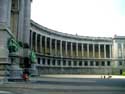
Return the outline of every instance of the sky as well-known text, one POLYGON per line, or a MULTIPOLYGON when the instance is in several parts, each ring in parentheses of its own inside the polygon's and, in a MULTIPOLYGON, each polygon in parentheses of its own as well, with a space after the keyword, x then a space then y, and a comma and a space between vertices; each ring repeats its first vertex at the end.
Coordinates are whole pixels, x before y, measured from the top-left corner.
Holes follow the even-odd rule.
POLYGON ((84 36, 106 37, 113 37, 114 35, 125 36, 125 0, 33 0, 32 4, 31 5, 31 19, 38 23, 40 23, 39 24, 56 31, 77 35, 84 36))

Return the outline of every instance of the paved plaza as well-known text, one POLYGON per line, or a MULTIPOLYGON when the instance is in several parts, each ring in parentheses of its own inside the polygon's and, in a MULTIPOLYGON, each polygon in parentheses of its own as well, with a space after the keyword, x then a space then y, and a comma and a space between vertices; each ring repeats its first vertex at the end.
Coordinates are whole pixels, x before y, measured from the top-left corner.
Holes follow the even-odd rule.
MULTIPOLYGON (((105 78, 97 78, 97 76, 99 77, 100 75, 93 76, 93 78, 92 79, 92 75, 82 75, 84 76, 76 75, 44 75, 40 77, 34 77, 30 78, 30 81, 24 82, 5 82, 0 84, 0 90, 3 91, 10 92, 12 94, 84 94, 104 94, 124 94, 125 92, 125 79, 122 78, 125 78, 121 76, 121 79, 120 76, 112 76, 112 78, 108 79, 109 78, 103 79, 105 78)), ((0 93, 0 94, 4 94, 5 93, 0 93)))

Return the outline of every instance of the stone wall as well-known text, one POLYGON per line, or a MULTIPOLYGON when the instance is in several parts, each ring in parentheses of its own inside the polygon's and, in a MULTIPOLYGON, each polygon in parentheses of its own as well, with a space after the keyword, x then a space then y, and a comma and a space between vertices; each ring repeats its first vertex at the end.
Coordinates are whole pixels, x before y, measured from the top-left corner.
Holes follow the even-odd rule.
POLYGON ((101 74, 112 74, 112 69, 110 68, 78 68, 64 67, 63 68, 59 67, 38 67, 38 73, 39 75, 46 74, 98 74, 96 75, 101 74))

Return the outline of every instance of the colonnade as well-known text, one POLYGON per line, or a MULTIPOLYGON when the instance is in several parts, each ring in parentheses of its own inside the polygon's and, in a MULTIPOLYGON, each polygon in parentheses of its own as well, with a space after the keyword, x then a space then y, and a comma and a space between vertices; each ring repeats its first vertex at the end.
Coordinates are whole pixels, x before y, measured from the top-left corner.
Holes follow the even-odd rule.
POLYGON ((69 36, 69 38, 64 37, 56 35, 57 34, 52 34, 50 35, 47 31, 47 34, 44 30, 43 33, 37 32, 31 30, 30 33, 30 49, 34 50, 37 55, 37 67, 40 74, 47 73, 87 73, 99 73, 99 74, 103 73, 107 73, 110 69, 112 65, 112 42, 110 41, 104 40, 106 39, 100 41, 99 37, 92 40, 87 39, 82 41, 83 40, 79 40, 79 36, 75 39, 69 36))
POLYGON ((71 57, 80 58, 99 58, 99 59, 103 58, 107 59, 105 58, 112 58, 112 44, 108 44, 104 43, 102 45, 101 41, 100 43, 96 43, 95 41, 91 41, 91 44, 89 41, 88 43, 83 41, 83 42, 74 41, 59 39, 48 37, 32 32, 29 33, 31 33, 30 36, 31 37, 30 40, 30 45, 31 49, 35 50, 36 53, 39 53, 43 55, 47 55, 61 57, 65 57, 69 58, 69 57, 73 58, 71 57))

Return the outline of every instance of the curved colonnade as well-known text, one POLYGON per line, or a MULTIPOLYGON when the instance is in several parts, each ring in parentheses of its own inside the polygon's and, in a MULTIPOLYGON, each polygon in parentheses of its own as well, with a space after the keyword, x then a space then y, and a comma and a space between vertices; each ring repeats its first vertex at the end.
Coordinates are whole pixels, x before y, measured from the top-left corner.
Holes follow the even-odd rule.
POLYGON ((55 31, 42 26, 38 24, 33 21, 31 21, 30 40, 30 47, 36 52, 37 56, 37 64, 38 72, 41 74, 46 73, 50 73, 57 74, 55 73, 74 74, 104 74, 111 73, 112 71, 112 66, 111 68, 112 62, 112 38, 99 37, 95 37, 81 36, 68 34, 55 31))

